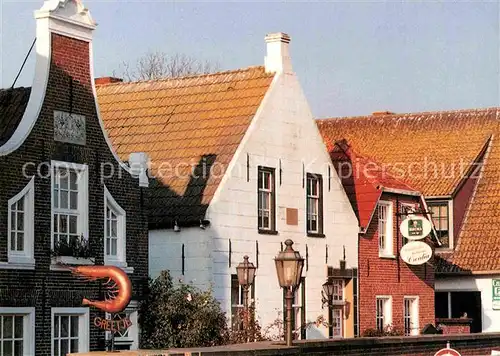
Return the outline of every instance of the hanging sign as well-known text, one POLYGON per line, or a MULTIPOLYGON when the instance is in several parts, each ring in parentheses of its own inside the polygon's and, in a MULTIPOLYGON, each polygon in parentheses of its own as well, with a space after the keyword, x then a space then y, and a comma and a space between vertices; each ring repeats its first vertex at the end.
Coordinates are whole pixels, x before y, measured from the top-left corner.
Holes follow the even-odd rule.
POLYGON ((492 296, 492 309, 495 310, 500 310, 500 279, 493 279, 492 282, 492 289, 493 287, 492 296))
POLYGON ((420 240, 424 238, 431 233, 432 226, 430 221, 420 216, 410 215, 405 219, 404 219, 400 225, 400 230, 403 236, 409 240, 420 240))
POLYGON ((406 244, 401 248, 400 253, 402 260, 408 264, 413 265, 420 265, 424 264, 429 261, 432 256, 432 250, 430 246, 423 242, 417 241, 411 241, 406 244))

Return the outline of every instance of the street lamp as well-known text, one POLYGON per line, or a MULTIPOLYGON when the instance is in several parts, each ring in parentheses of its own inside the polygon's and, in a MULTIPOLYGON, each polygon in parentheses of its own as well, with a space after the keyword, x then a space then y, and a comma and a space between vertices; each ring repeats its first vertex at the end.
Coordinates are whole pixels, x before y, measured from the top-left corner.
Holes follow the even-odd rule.
POLYGON ((322 286, 323 289, 322 294, 322 299, 323 307, 326 303, 328 307, 328 320, 329 338, 333 337, 333 327, 332 323, 333 319, 332 310, 332 305, 334 290, 334 286, 331 280, 327 279, 327 280, 322 286))
POLYGON ((239 284, 243 289, 243 304, 246 312, 248 312, 248 295, 249 287, 253 284, 255 275, 256 268, 253 263, 249 262, 249 256, 245 255, 244 257, 244 261, 239 264, 236 268, 239 284))
POLYGON ((299 286, 301 281, 302 271, 304 264, 304 260, 300 255, 300 253, 292 248, 293 241, 288 238, 285 242, 286 247, 284 251, 281 251, 275 259, 277 274, 280 287, 286 291, 285 297, 286 303, 286 346, 292 346, 292 320, 291 316, 292 312, 292 307, 293 293, 299 286))

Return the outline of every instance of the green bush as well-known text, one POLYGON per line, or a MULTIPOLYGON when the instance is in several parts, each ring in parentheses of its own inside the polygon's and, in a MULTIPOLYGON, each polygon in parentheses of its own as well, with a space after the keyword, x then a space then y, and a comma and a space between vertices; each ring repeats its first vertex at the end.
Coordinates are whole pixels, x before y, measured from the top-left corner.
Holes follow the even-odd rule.
POLYGON ((211 291, 202 291, 194 287, 181 283, 175 286, 168 271, 164 271, 158 278, 150 281, 148 293, 140 306, 139 322, 141 326, 141 347, 147 349, 158 349, 211 346, 221 345, 227 343, 228 331, 225 313, 221 310, 220 305, 212 295, 211 291))

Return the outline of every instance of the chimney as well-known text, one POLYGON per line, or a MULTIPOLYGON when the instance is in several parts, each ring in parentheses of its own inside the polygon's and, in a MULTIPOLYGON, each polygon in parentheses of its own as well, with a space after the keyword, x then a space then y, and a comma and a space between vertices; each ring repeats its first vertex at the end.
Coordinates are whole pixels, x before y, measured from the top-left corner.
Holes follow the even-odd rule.
POLYGON ((100 78, 95 78, 95 85, 105 85, 115 83, 123 82, 123 79, 114 77, 98 77, 100 78))
POLYGON ((287 73, 292 73, 292 66, 289 51, 290 36, 286 34, 281 32, 266 35, 265 40, 267 44, 267 54, 265 58, 265 68, 266 72, 287 73))
POLYGON ((386 111, 377 111, 372 113, 372 116, 379 116, 392 115, 396 114, 394 112, 386 111))

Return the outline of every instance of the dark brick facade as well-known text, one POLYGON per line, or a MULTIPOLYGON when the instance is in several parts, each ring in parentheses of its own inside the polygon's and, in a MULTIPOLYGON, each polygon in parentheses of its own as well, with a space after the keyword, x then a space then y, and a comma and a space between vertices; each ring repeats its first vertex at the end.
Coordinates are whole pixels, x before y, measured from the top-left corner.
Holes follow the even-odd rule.
POLYGON ((421 329, 427 324, 434 324, 434 269, 430 263, 418 266, 407 265, 400 257, 399 252, 402 246, 403 237, 398 229, 402 219, 395 214, 403 203, 414 204, 419 203, 419 197, 406 196, 384 193, 380 200, 393 202, 393 247, 395 258, 379 258, 378 231, 378 212, 375 212, 366 233, 360 236, 359 241, 359 323, 361 336, 366 329, 374 329, 376 325, 376 296, 392 296, 392 326, 400 330, 404 330, 404 296, 419 296, 419 328, 421 329))
MULTIPOLYGON (((52 33, 52 53, 49 78, 44 102, 38 119, 30 134, 19 149, 6 156, 0 156, 0 262, 7 262, 7 228, 8 210, 7 201, 22 190, 29 181, 31 176, 35 175, 35 214, 34 229, 36 270, 18 270, 0 269, 0 307, 35 307, 36 323, 35 329, 36 341, 36 355, 51 355, 51 307, 81 307, 82 298, 102 299, 103 288, 99 282, 90 283, 79 280, 66 271, 51 271, 51 196, 50 161, 57 160, 88 165, 89 180, 88 185, 89 198, 88 209, 89 240, 93 250, 97 252, 95 258, 96 264, 104 264, 104 183, 117 202, 126 212, 127 264, 135 270, 129 275, 133 285, 133 300, 140 299, 148 274, 148 238, 146 214, 143 205, 145 189, 139 187, 138 179, 134 178, 119 166, 107 144, 98 120, 91 82, 89 55, 89 43, 52 33), (54 142, 54 109, 84 115, 86 119, 86 146, 54 142), (113 166, 115 174, 109 179, 101 179, 101 167, 105 163, 113 166), (27 177, 23 177, 23 166, 28 162, 34 163, 26 168, 27 177), (36 167, 42 167, 38 173, 36 167)), ((90 312, 90 350, 103 349, 104 332, 97 329, 92 323, 93 317, 102 313, 91 307, 90 312)))

